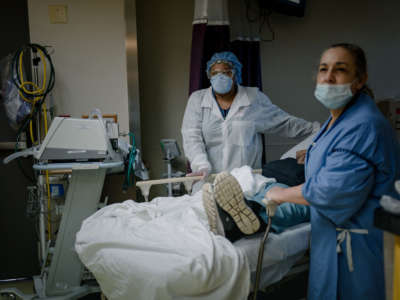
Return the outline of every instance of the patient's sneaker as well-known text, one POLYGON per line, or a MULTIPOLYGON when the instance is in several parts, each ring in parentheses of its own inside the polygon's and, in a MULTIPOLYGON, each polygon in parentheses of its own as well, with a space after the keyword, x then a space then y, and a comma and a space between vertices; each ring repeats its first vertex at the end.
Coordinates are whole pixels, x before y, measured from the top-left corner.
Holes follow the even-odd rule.
POLYGON ((202 195, 203 205, 205 209, 207 216, 210 229, 214 234, 223 235, 224 237, 225 233, 224 230, 219 214, 217 205, 214 198, 214 194, 212 186, 210 183, 205 183, 202 188, 202 195))
POLYGON ((227 225, 225 221, 229 221, 233 219, 234 222, 241 232, 247 235, 255 233, 260 229, 260 222, 258 218, 251 208, 248 207, 246 203, 240 186, 237 180, 233 176, 226 172, 222 172, 217 175, 214 181, 214 199, 218 206, 232 218, 225 218, 220 211, 220 213, 225 230, 227 232, 227 225))

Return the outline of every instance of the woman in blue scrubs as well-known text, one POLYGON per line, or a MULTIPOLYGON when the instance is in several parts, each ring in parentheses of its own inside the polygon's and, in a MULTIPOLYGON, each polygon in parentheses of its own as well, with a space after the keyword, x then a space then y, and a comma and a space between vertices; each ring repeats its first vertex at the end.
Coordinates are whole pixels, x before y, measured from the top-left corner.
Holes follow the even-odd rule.
POLYGON ((318 70, 315 96, 330 112, 330 117, 322 127, 307 152, 305 172, 306 180, 304 184, 286 189, 278 187, 269 190, 266 196, 279 204, 287 202, 310 205, 311 217, 311 243, 308 299, 378 299, 385 299, 385 292, 383 258, 383 232, 373 225, 374 211, 379 205, 379 201, 382 195, 396 196, 393 182, 400 177, 399 148, 395 138, 394 132, 385 118, 379 111, 372 98, 372 93, 366 85, 368 76, 366 59, 363 50, 357 46, 349 44, 335 44, 322 53, 318 70))

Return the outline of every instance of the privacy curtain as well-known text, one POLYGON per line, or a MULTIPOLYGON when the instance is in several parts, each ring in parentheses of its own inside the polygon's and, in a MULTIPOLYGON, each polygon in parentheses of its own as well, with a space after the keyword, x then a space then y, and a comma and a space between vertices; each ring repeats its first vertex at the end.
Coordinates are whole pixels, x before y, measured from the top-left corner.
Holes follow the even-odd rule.
POLYGON ((227 0, 196 0, 192 35, 192 45, 190 71, 190 79, 189 94, 196 90, 208 87, 209 83, 206 73, 206 63, 215 52, 226 51, 230 49, 230 29, 229 25, 227 0))
POLYGON ((255 40, 238 39, 231 41, 231 51, 236 54, 243 66, 242 75, 242 86, 252 86, 257 87, 262 90, 261 66, 260 51, 260 42, 255 40))
MULTIPOLYGON (((257 0, 229 0, 229 10, 231 25, 231 49, 237 56, 243 65, 242 76, 243 85, 257 87, 262 91, 262 74, 261 67, 260 44, 260 38, 259 34, 260 24, 252 16, 252 9, 256 9, 255 14, 259 13, 257 0)), ((265 137, 266 136, 262 135, 263 146, 262 165, 266 164, 265 137)))
POLYGON ((247 86, 253 86, 262 89, 261 63, 260 52, 260 41, 259 32, 260 20, 256 17, 260 12, 257 0, 229 0, 229 14, 231 37, 230 35, 231 43, 230 42, 231 51, 235 53, 243 65, 242 76, 243 81, 242 85, 247 86))
POLYGON ((248 21, 248 11, 244 1, 240 0, 230 0, 228 5, 228 0, 195 0, 195 10, 193 23, 190 74, 190 79, 189 94, 196 90, 208 87, 209 83, 206 74, 206 63, 215 52, 226 51, 231 51, 236 54, 243 65, 242 78, 244 86, 256 86, 262 89, 260 49, 260 40, 258 36, 257 26, 248 21))

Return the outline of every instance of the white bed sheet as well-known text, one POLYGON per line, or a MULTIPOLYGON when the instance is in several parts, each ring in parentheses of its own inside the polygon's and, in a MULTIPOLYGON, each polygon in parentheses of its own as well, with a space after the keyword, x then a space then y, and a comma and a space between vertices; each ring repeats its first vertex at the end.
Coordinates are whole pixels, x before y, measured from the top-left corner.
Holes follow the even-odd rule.
MULTIPOLYGON (((246 299, 250 288, 250 277, 256 268, 259 245, 261 236, 242 239, 233 244, 223 237, 210 233, 205 211, 202 202, 202 191, 192 196, 172 197, 159 197, 148 203, 136 203, 130 200, 105 207, 84 221, 80 230, 77 234, 75 248, 82 262, 94 274, 107 298, 111 300, 134 299, 154 300, 159 299, 222 299, 237 300, 246 299)), ((271 233, 266 244, 263 262, 263 274, 261 280, 261 287, 281 279, 304 253, 309 243, 309 225, 299 225, 278 235, 271 233)), ((241 176, 247 179, 239 181, 246 195, 250 195, 260 189, 268 179, 259 175, 252 175, 249 167, 241 167, 242 171, 235 174, 237 178, 241 176)))
POLYGON ((250 272, 246 256, 238 250, 224 237, 215 235, 209 231, 208 223, 201 200, 201 192, 193 196, 173 197, 161 197, 147 203, 137 203, 131 200, 105 207, 84 221, 76 237, 75 248, 82 262, 95 276, 107 298, 111 300, 148 300, 191 299, 212 300, 216 299, 237 300, 245 300, 250 289, 250 272))

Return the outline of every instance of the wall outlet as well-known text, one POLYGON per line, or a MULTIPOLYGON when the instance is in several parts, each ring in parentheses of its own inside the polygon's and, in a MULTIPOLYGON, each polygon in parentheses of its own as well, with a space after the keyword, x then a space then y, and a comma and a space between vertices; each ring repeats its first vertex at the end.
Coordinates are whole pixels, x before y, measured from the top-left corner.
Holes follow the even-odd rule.
POLYGON ((49 17, 50 23, 55 24, 64 24, 68 23, 67 9, 67 5, 49 5, 48 7, 49 13, 49 17))

